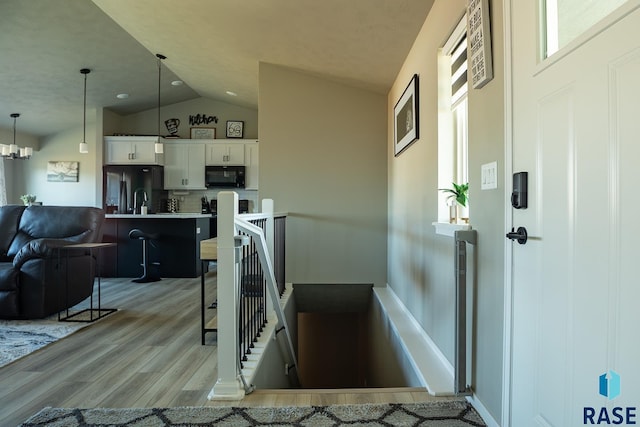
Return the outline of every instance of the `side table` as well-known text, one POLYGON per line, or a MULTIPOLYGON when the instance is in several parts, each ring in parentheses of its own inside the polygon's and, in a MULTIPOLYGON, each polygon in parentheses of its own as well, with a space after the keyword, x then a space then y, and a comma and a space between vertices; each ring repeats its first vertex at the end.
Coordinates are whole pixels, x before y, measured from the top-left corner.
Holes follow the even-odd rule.
MULTIPOLYGON (((105 242, 103 243, 84 243, 64 245, 57 247, 58 255, 58 263, 60 264, 61 253, 64 253, 67 260, 70 252, 74 250, 89 250, 90 256, 94 257, 94 251, 97 251, 96 263, 95 267, 92 267, 91 275, 97 279, 97 307, 94 308, 93 290, 90 297, 90 308, 81 310, 71 314, 68 305, 66 309, 58 312, 58 321, 75 322, 93 322, 110 314, 118 310, 113 308, 101 308, 101 280, 100 276, 101 256, 101 250, 117 246, 115 242, 105 242), (77 317, 88 312, 89 314, 88 318, 81 319, 77 317)), ((65 298, 68 298, 68 280, 65 276, 65 298)), ((68 276, 68 269, 66 273, 68 276)))

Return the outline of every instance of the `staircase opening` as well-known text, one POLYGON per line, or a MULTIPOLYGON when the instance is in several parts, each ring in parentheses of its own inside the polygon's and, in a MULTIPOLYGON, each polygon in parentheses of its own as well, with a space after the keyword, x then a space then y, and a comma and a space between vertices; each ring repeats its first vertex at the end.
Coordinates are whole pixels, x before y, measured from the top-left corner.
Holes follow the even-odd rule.
POLYGON ((381 387, 404 387, 416 385, 411 379, 411 372, 403 366, 403 353, 393 341, 393 336, 381 322, 371 284, 293 284, 293 301, 295 305, 297 334, 295 334, 298 363, 298 373, 301 387, 307 389, 327 389, 381 387))

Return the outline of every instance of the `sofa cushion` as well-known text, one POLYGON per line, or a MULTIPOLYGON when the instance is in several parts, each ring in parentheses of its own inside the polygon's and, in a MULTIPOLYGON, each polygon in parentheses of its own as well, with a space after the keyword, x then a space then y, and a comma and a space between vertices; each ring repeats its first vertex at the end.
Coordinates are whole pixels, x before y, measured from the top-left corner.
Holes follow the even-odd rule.
POLYGON ((21 216, 17 232, 7 251, 7 257, 14 257, 24 245, 35 239, 41 238, 62 239, 77 243, 102 241, 102 224, 105 212, 100 208, 85 207, 47 206, 32 205, 26 208, 21 216))
POLYGON ((19 315, 19 298, 17 286, 18 282, 18 271, 14 269, 12 263, 0 263, 0 317, 11 318, 15 317, 19 315))
POLYGON ((26 207, 18 205, 8 205, 0 207, 0 262, 9 260, 8 254, 9 248, 18 230, 19 221, 22 214, 26 207))

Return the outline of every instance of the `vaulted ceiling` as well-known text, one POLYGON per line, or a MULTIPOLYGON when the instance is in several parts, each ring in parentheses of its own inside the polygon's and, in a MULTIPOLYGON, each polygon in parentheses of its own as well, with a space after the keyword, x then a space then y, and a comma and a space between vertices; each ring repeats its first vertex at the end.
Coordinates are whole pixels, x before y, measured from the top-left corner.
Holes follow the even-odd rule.
POLYGON ((156 108, 158 89, 158 66, 155 52, 166 56, 162 72, 162 104, 166 105, 199 97, 206 97, 253 108, 258 106, 258 69, 260 61, 282 65, 347 84, 386 94, 393 82, 432 5, 432 0, 95 0, 1 0, 0 5, 0 76, 0 127, 12 128, 11 113, 21 113, 17 129, 40 137, 82 124, 83 77, 79 69, 88 67, 92 71, 87 77, 87 108, 104 107, 123 115, 156 108), (118 93, 129 93, 129 99, 116 99, 118 93), (184 81, 182 86, 170 85, 175 80, 184 81))

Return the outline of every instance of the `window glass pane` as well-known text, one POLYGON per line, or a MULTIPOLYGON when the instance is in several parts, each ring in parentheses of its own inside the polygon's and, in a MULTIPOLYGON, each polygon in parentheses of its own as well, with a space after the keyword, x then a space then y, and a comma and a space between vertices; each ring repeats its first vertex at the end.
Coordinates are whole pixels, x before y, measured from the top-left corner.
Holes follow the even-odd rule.
POLYGON ((628 0, 546 0, 545 3, 546 52, 546 56, 550 56, 558 50, 570 42, 627 1, 628 0))

